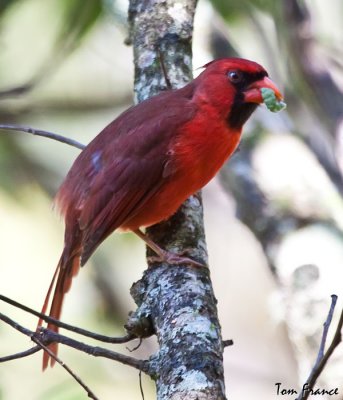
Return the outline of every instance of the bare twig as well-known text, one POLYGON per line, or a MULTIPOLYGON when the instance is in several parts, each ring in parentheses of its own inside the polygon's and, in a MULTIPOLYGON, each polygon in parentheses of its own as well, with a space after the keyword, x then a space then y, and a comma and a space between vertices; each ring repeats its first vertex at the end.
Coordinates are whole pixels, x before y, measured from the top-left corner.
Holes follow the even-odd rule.
POLYGON ((168 76, 165 64, 163 57, 163 55, 160 49, 158 49, 157 52, 161 66, 164 78, 165 78, 166 85, 168 90, 172 90, 172 85, 168 76))
POLYGON ((46 352, 59 364, 77 381, 80 386, 84 388, 88 395, 88 397, 94 400, 100 400, 95 395, 89 388, 81 379, 78 375, 77 375, 55 354, 38 339, 37 336, 32 336, 31 339, 40 347, 46 352))
POLYGON ((85 148, 85 145, 77 141, 58 134, 53 133, 48 131, 36 129, 27 126, 8 124, 0 124, 0 129, 4 130, 13 131, 18 131, 28 133, 33 135, 40 136, 55 140, 64 143, 82 150, 85 148))
POLYGON ((127 356, 120 353, 96 346, 91 346, 75 340, 63 335, 57 334, 54 332, 47 329, 41 329, 41 334, 44 339, 44 341, 49 343, 53 342, 60 343, 86 353, 93 356, 97 357, 101 357, 113 360, 132 367, 142 371, 149 374, 148 363, 144 360, 139 360, 130 356, 127 356))
POLYGON ((142 371, 140 371, 139 374, 139 383, 141 395, 142 396, 142 400, 145 400, 143 388, 142 383, 142 371))
POLYGON ((334 311, 337 301, 337 295, 331 295, 331 304, 327 318, 323 326, 323 332, 320 346, 317 358, 314 367, 318 366, 321 360, 324 356, 325 347, 327 338, 328 331, 331 324, 334 311))
POLYGON ((22 327, 18 324, 7 317, 1 314, 0 315, 0 319, 7 323, 22 333, 26 334, 32 338, 30 339, 38 345, 26 351, 18 353, 8 356, 0 358, 0 362, 5 362, 24 357, 34 354, 42 349, 48 353, 53 358, 84 388, 90 398, 94 400, 99 400, 94 394, 74 372, 48 348, 39 340, 36 334, 22 327))
POLYGON ((149 364, 146 360, 141 360, 112 351, 107 349, 96 346, 91 346, 65 336, 56 333, 47 329, 41 329, 40 332, 34 332, 22 326, 2 313, 0 313, 0 320, 1 320, 32 339, 34 337, 39 339, 39 341, 45 345, 52 343, 60 343, 86 353, 93 356, 107 358, 135 368, 148 374, 149 374, 149 364))
POLYGON ((136 346, 131 349, 127 346, 126 345, 126 349, 130 352, 133 352, 137 350, 141 345, 143 340, 141 339, 143 338, 139 338, 139 342, 136 346))
POLYGON ((90 338, 106 343, 119 344, 126 343, 136 338, 137 337, 130 333, 121 337, 111 337, 95 333, 60 321, 50 317, 46 315, 36 311, 20 303, 5 296, 0 294, 0 300, 12 305, 17 308, 21 309, 40 318, 46 322, 51 323, 59 327, 90 338))
POLYGON ((14 321, 5 315, 1 313, 0 314, 0 320, 13 327, 13 328, 27 336, 32 337, 30 336, 34 333, 33 332, 17 323, 18 322, 14 321))
POLYGON ((3 357, 0 357, 0 363, 9 361, 17 359, 26 357, 36 353, 37 352, 41 350, 41 348, 40 346, 36 346, 28 350, 3 357))
POLYGON ((337 300, 337 296, 332 294, 332 300, 328 316, 324 324, 323 333, 319 350, 317 358, 314 366, 307 380, 303 386, 302 390, 296 400, 307 400, 315 384, 317 379, 322 372, 328 360, 334 351, 341 341, 341 332, 343 324, 343 309, 341 314, 336 330, 335 334, 329 347, 325 354, 324 353, 327 335, 332 319, 337 300))
POLYGON ((234 343, 232 339, 227 339, 229 340, 224 340, 223 339, 222 344, 224 348, 227 347, 232 346, 234 343))

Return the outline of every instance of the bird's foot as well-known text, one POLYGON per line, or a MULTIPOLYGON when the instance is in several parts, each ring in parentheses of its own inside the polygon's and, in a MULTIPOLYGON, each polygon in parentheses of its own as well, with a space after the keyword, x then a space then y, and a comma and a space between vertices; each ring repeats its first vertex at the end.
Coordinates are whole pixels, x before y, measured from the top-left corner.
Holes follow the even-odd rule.
POLYGON ((181 253, 177 254, 167 251, 163 249, 153 241, 145 234, 138 229, 133 232, 142 239, 156 254, 156 256, 149 256, 147 260, 151 263, 160 263, 164 262, 173 265, 183 264, 190 265, 194 267, 205 267, 207 266, 192 259, 188 257, 184 257, 183 254, 187 253, 191 249, 184 249, 181 253))
POLYGON ((188 257, 186 257, 182 256, 182 253, 185 253, 187 250, 181 253, 181 255, 170 252, 163 250, 164 251, 160 254, 155 256, 149 256, 147 260, 151 263, 159 263, 164 262, 172 265, 176 265, 183 264, 190 265, 194 267, 205 267, 207 266, 203 264, 188 257))

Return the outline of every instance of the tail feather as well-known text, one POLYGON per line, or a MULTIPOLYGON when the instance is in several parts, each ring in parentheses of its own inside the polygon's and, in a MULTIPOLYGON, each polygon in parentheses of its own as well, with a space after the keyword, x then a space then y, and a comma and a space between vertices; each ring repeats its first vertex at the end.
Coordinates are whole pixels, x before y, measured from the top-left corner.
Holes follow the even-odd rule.
MULTIPOLYGON (((54 287, 57 276, 60 269, 60 262, 59 262, 56 268, 52 279, 47 292, 44 302, 41 312, 42 314, 46 314, 49 303, 50 298, 52 290, 54 287)), ((43 324, 43 320, 44 319, 40 318, 37 325, 37 331, 43 324)))
MULTIPOLYGON (((64 250, 56 269, 47 293, 42 310, 42 313, 46 313, 53 287, 54 289, 54 293, 51 305, 49 316, 55 319, 60 319, 64 297, 71 287, 73 277, 78 273, 80 266, 80 253, 76 252, 70 257, 66 257, 65 250, 64 250)), ((55 365, 55 360, 46 352, 43 353, 43 371, 46 369, 50 360, 50 366, 55 365)), ((47 346, 55 355, 57 355, 58 343, 52 343, 47 346)), ((52 331, 58 333, 59 328, 52 323, 48 323, 47 328, 52 331)), ((43 323, 42 319, 40 319, 37 328, 41 327, 43 323)))

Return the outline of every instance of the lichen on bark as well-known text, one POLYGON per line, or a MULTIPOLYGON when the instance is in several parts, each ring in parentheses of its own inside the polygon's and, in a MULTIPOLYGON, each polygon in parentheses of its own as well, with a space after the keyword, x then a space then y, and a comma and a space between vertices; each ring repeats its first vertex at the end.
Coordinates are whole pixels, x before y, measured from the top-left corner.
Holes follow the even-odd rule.
MULTIPOLYGON (((131 293, 138 307, 136 311, 131 315, 127 325, 128 331, 140 331, 142 337, 155 332, 159 345, 159 351, 149 359, 149 374, 156 381, 157 399, 225 399, 223 364, 223 347, 214 294, 208 268, 197 268, 183 265, 173 266, 163 263, 150 265, 140 280, 133 285, 131 293)), ((192 79, 192 51, 191 47, 196 0, 131 0, 129 10, 130 42, 133 46, 135 69, 135 98, 138 103, 163 90, 168 90, 161 62, 161 58, 173 88, 180 88, 192 79)), ((203 212, 201 194, 197 193, 189 198, 169 220, 147 229, 147 233, 154 241, 167 250, 184 254, 206 265, 208 264, 203 219, 203 212)), ((147 255, 153 255, 148 248, 147 255)))

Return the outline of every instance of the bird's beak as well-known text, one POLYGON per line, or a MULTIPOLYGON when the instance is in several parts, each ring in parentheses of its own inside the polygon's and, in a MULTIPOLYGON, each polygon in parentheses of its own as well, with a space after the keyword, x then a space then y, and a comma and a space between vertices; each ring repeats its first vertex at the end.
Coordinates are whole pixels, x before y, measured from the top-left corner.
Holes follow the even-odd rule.
POLYGON ((281 93, 277 87, 272 80, 267 77, 264 77, 264 78, 251 84, 244 93, 244 101, 250 103, 255 103, 262 104, 264 101, 260 89, 265 88, 271 89, 274 93, 276 98, 278 101, 282 101, 283 97, 281 93))

